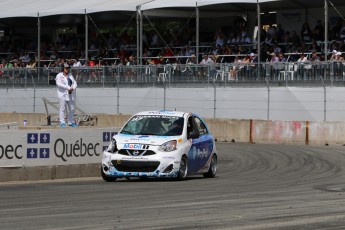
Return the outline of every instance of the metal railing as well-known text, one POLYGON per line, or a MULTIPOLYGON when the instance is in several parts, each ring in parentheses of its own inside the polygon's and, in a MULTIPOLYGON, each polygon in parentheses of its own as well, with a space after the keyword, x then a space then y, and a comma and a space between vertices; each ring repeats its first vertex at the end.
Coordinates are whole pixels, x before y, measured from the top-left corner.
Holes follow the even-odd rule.
MULTIPOLYGON (((190 83, 205 86, 216 83, 220 86, 225 86, 229 85, 234 86, 238 85, 245 86, 250 86, 257 83, 261 83, 265 85, 267 83, 287 86, 302 83, 305 85, 316 83, 330 85, 338 83, 345 84, 345 62, 319 62, 315 63, 285 62, 283 63, 224 63, 207 65, 197 64, 177 64, 155 65, 121 65, 94 67, 86 67, 72 68, 71 72, 77 81, 79 87, 94 85, 102 87, 114 87, 116 84, 141 86, 155 86, 162 83, 169 88, 172 84, 183 86, 190 83)), ((60 70, 57 66, 47 68, 4 68, 0 69, 0 87, 44 87, 54 83, 55 77, 60 70)))

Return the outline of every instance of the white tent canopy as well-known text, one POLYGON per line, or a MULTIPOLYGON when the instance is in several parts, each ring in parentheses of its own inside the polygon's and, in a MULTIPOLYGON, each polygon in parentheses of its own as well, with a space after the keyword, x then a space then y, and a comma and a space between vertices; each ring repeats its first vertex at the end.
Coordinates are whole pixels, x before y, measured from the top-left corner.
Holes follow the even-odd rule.
MULTIPOLYGON (((110 11, 136 11, 137 6, 141 5, 141 10, 146 10, 164 8, 187 8, 225 4, 249 4, 253 6, 249 9, 255 10, 255 4, 259 3, 263 5, 262 9, 265 10, 291 9, 301 8, 324 7, 324 0, 315 0, 311 2, 304 0, 96 0, 58 0, 2 0, 1 3, 0 14, 0 18, 19 17, 30 17, 58 15, 71 14, 85 14, 110 11)), ((345 0, 330 0, 336 6, 345 6, 345 0)))
POLYGON ((149 0, 127 0, 123 1, 107 0, 77 0, 73 1, 69 0, 58 0, 60 1, 52 0, 5 0, 5 2, 2 2, 0 10, 0 18, 17 17, 36 17, 39 15, 40 17, 45 16, 57 15, 70 14, 80 14, 100 12, 111 11, 136 11, 136 6, 146 2, 149 0))

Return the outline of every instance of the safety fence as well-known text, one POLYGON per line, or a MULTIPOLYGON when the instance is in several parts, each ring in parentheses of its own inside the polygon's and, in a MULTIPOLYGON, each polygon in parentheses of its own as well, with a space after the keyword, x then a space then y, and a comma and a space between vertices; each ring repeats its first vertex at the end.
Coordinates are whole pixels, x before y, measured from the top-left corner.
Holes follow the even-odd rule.
MULTIPOLYGON (((309 83, 316 82, 324 84, 345 83, 345 62, 289 62, 271 63, 267 62, 265 63, 228 63, 212 64, 206 65, 189 63, 185 64, 145 65, 120 65, 93 67, 73 67, 70 72, 77 80, 79 86, 94 84, 104 87, 113 87, 119 84, 127 85, 146 86, 154 86, 158 83, 164 83, 164 86, 168 87, 172 84, 182 83, 181 87, 187 83, 198 83, 205 87, 207 84, 218 83, 225 86, 229 82, 233 87, 237 83, 249 83, 278 83, 281 85, 286 85, 298 83, 309 83)), ((0 87, 21 87, 46 86, 50 84, 54 84, 56 74, 60 71, 60 67, 47 67, 45 68, 7 68, 0 69, 0 87)))

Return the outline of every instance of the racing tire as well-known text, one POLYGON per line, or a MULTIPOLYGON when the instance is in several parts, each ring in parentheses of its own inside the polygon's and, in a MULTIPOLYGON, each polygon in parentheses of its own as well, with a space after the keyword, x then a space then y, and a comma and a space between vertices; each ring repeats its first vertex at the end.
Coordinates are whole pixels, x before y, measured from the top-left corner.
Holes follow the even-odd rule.
POLYGON ((178 180, 184 180, 186 178, 188 171, 188 160, 186 156, 182 156, 180 163, 180 165, 177 177, 178 180))
POLYGON ((117 177, 110 177, 108 176, 104 173, 102 167, 101 170, 101 175, 104 181, 109 182, 113 182, 117 180, 117 177))
POLYGON ((208 172, 202 174, 206 178, 214 178, 216 176, 217 168, 217 156, 214 154, 213 154, 211 159, 210 166, 208 172))

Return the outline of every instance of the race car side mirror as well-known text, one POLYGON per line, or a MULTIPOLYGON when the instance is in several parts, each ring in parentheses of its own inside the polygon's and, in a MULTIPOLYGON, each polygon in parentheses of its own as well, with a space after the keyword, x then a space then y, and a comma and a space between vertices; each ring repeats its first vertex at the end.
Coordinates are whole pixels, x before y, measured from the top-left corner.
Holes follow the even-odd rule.
POLYGON ((189 139, 191 138, 192 139, 198 138, 200 136, 198 132, 193 131, 191 132, 190 132, 188 140, 189 139))

